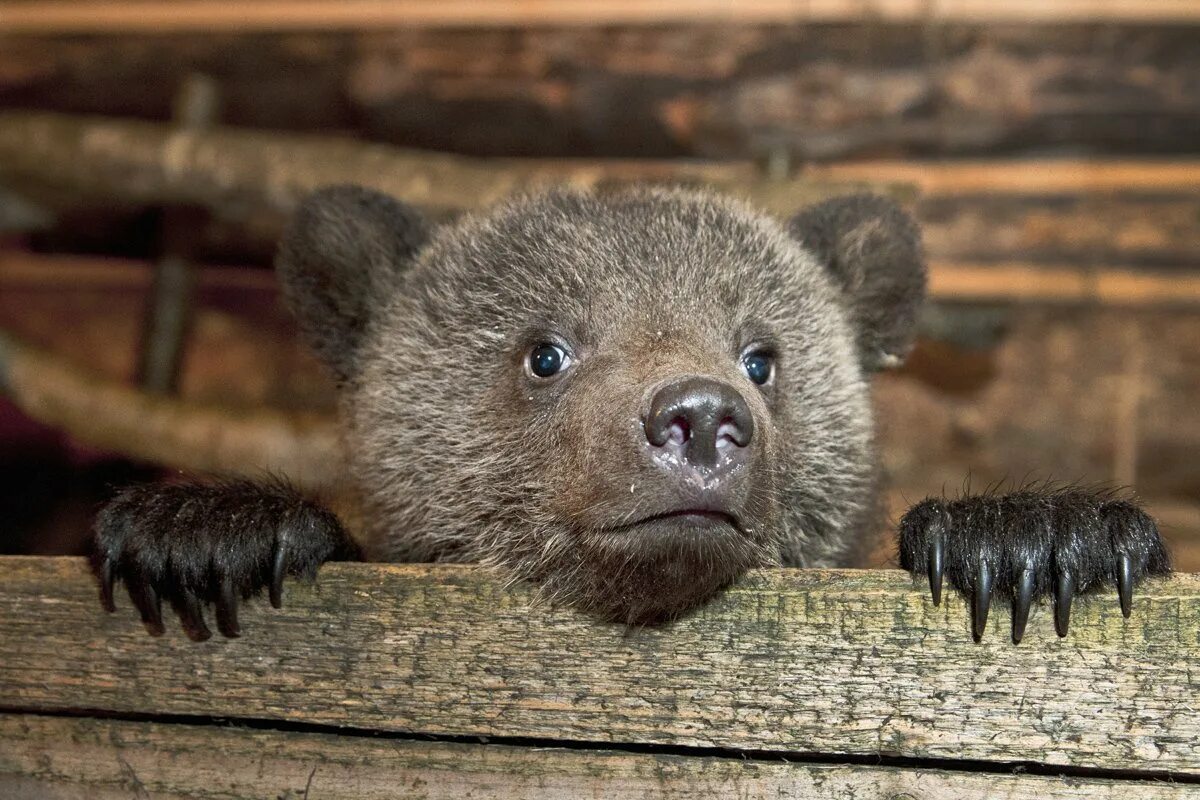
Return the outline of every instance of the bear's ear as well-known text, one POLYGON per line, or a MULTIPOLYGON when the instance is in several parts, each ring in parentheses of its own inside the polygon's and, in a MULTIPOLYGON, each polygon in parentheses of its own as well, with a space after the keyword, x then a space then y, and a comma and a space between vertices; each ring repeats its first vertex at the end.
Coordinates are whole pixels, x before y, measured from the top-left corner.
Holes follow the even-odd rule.
POLYGON ((868 371, 901 365, 914 343, 916 320, 925 295, 926 275, 919 230, 914 220, 894 202, 884 197, 863 194, 837 198, 818 204, 799 213, 789 223, 790 232, 825 265, 843 291, 857 331, 857 340, 863 365, 868 371))
POLYGON ((340 186, 321 189, 308 197, 290 220, 280 244, 275 266, 286 302, 296 316, 305 339, 342 382, 353 377, 357 371, 357 357, 361 339, 373 311, 384 305, 399 287, 400 277, 428 239, 428 226, 418 211, 387 195, 355 186, 340 186))

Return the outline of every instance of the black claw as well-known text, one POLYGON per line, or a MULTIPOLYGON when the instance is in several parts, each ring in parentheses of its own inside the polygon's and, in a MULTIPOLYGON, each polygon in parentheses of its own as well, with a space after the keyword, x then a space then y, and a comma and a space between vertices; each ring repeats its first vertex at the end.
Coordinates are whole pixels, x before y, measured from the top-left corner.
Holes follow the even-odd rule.
POLYGON ((115 612, 115 604, 113 595, 116 569, 116 564, 112 559, 106 556, 102 560, 100 572, 101 572, 101 598, 102 604, 106 611, 111 612, 115 612))
POLYGON ((149 617, 148 621, 156 631, 155 635, 162 635, 165 631, 162 616, 162 607, 161 598, 153 586, 147 584, 144 588, 144 591, 148 601, 149 617))
POLYGON ((162 619, 161 604, 161 599, 157 592, 152 585, 139 576, 126 581, 129 591, 130 599, 138 610, 142 620, 150 634, 154 636, 160 636, 164 634, 165 630, 162 619))
POLYGON ((225 637, 234 638, 240 636, 240 628, 237 615, 237 600, 232 581, 227 578, 222 581, 219 597, 217 601, 217 624, 220 631, 225 637))
POLYGON ((1072 599, 1074 594, 1074 579, 1070 574, 1064 572, 1058 576, 1055 592, 1055 624, 1057 635, 1064 638, 1068 631, 1072 599))
POLYGON ((1012 639, 1015 644, 1019 644, 1023 638, 1030 610, 1033 595, 1035 574, 1033 568, 1024 568, 1019 577, 1013 599, 1012 627, 1012 639))
POLYGON ((241 633, 240 604, 266 586, 273 606, 281 608, 284 577, 311 573, 333 553, 352 553, 352 543, 336 516, 279 481, 258 485, 240 480, 222 483, 151 485, 126 489, 98 513, 94 527, 94 561, 100 602, 111 612, 114 608, 113 590, 127 592, 151 634, 164 634, 162 600, 168 601, 191 639, 202 641, 216 634, 234 638, 241 633))
POLYGON ((179 603, 179 613, 188 636, 195 641, 204 641, 211 638, 211 632, 204 619, 200 603, 197 597, 188 593, 183 595, 179 603))
POLYGON ((282 588, 286 567, 286 552, 282 543, 277 543, 274 556, 271 581, 269 590, 270 604, 278 610, 282 605, 282 588))
POLYGON ((1132 560, 1128 554, 1122 552, 1118 554, 1117 577, 1120 605, 1124 617, 1129 619, 1132 609, 1133 575, 1132 560))
POLYGON ((980 559, 975 582, 973 602, 973 635, 976 642, 981 641, 986 625, 993 585, 993 577, 986 559, 980 559))
POLYGON ((928 561, 928 576, 932 598, 935 606, 940 605, 944 570, 944 539, 940 519, 931 542, 928 561))

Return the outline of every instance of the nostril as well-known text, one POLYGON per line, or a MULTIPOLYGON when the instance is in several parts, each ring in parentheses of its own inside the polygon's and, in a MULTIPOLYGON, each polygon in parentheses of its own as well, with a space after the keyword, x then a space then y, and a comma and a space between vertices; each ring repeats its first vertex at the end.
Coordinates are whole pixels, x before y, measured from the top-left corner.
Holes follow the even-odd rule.
POLYGON ((733 446, 745 446, 744 436, 738 426, 731 418, 727 418, 720 423, 717 429, 717 447, 721 448, 725 448, 733 446))
POLYGON ((672 421, 669 427, 667 441, 673 444, 682 445, 686 443, 691 437, 691 430, 690 426, 685 418, 679 417, 672 421))

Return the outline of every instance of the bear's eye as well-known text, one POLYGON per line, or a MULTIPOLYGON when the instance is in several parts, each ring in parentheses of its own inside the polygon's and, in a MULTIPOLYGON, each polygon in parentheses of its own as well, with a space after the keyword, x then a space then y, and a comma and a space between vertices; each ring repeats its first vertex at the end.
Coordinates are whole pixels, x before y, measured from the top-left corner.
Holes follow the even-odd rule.
POLYGON ((754 383, 761 386, 767 384, 771 379, 774 369, 774 356, 767 351, 757 350, 744 355, 742 361, 742 369, 749 379, 754 383))
POLYGON ((541 378, 549 378, 565 370, 570 363, 570 357, 562 347, 548 343, 543 343, 534 347, 529 355, 528 366, 531 373, 535 376, 541 378))

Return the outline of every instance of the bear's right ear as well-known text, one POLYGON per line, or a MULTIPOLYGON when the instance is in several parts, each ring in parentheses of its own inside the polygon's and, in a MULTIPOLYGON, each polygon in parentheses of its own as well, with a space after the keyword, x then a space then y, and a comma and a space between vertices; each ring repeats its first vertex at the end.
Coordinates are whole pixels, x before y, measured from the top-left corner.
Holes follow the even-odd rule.
POLYGON ((340 186, 321 189, 308 197, 294 215, 284 233, 275 263, 285 301, 295 315, 305 339, 342 382, 356 375, 358 348, 373 311, 383 305, 398 288, 400 276, 428 240, 428 225, 417 210, 389 196, 356 186, 340 186))
POLYGON ((919 230, 914 219, 892 200, 880 196, 862 194, 835 198, 802 211, 790 220, 790 232, 820 260, 841 289, 856 328, 861 363, 869 371, 900 365, 912 348, 916 333, 916 321, 926 293, 926 271, 919 230))

